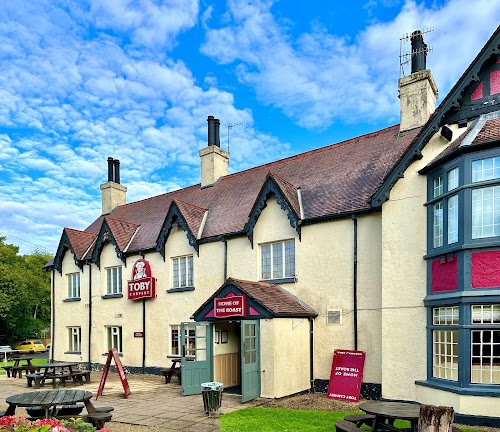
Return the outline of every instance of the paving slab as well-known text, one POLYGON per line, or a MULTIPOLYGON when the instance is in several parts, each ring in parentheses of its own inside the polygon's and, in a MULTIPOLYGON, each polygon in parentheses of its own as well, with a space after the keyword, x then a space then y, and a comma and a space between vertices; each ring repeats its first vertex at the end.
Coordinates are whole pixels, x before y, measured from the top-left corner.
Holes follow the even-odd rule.
MULTIPOLYGON (((90 391, 95 395, 91 400, 96 407, 103 406, 114 406, 112 421, 136 425, 153 426, 167 432, 173 431, 192 432, 214 432, 220 430, 218 417, 209 418, 204 412, 202 396, 198 395, 182 396, 181 388, 176 381, 165 384, 164 377, 151 375, 126 375, 132 393, 126 399, 120 379, 116 373, 109 373, 102 395, 96 400, 95 396, 99 387, 100 373, 94 371, 91 375, 91 382, 82 385, 69 383, 65 386, 58 386, 57 389, 78 389, 90 391)), ((9 378, 0 375, 0 409, 6 410, 7 406, 4 399, 14 394, 40 390, 28 387, 26 378, 9 378)), ((223 394, 222 401, 221 413, 226 413, 258 404, 259 400, 242 404, 240 396, 229 394, 223 394)), ((26 415, 25 409, 18 408, 15 414, 26 415)), ((52 385, 48 384, 43 390, 52 390, 52 385)))

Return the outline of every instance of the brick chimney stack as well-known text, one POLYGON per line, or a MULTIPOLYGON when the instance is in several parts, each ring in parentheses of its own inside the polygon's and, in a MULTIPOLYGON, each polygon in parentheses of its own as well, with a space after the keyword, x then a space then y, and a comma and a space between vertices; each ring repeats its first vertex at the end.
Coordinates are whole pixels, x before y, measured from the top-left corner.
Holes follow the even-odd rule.
POLYGON ((214 184, 222 177, 228 174, 229 157, 229 153, 220 148, 220 120, 216 119, 212 116, 208 116, 207 120, 208 124, 208 143, 207 147, 200 150, 199 154, 201 161, 201 186, 202 188, 210 186, 214 184))
POLYGON ((118 206, 126 204, 126 196, 127 188, 120 184, 120 162, 108 156, 108 181, 100 186, 102 193, 102 216, 110 213, 118 206))
POLYGON ((436 106, 436 100, 438 96, 438 89, 430 70, 426 69, 426 58, 428 50, 427 46, 424 42, 422 32, 418 30, 411 33, 411 75, 400 78, 399 83, 400 113, 400 131, 410 130, 424 125, 435 110, 436 106))

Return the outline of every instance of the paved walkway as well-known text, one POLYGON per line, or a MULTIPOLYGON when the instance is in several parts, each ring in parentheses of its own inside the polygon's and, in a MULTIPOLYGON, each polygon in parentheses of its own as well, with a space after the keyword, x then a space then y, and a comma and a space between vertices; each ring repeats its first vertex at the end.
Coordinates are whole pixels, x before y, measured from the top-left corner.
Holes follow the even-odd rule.
MULTIPOLYGON (((166 432, 176 431, 189 432, 210 432, 219 431, 219 422, 217 418, 210 418, 204 413, 202 395, 182 396, 180 387, 174 377, 171 384, 165 384, 163 376, 141 375, 126 375, 132 394, 125 398, 122 385, 117 374, 109 373, 103 393, 96 402, 95 397, 91 400, 95 406, 114 406, 112 421, 131 424, 157 427, 166 432)), ((6 397, 14 394, 38 390, 28 388, 26 378, 8 378, 0 375, 0 409, 6 410, 7 406, 5 402, 6 397)), ((241 396, 223 393, 221 413, 226 413, 256 404, 252 402, 241 404, 241 396)), ((92 373, 91 382, 83 385, 68 383, 66 387, 59 386, 58 390, 66 388, 87 390, 97 394, 101 374, 92 373)), ((25 415, 25 411, 19 407, 15 414, 25 415)), ((53 385, 49 384, 41 390, 51 390, 53 385)))

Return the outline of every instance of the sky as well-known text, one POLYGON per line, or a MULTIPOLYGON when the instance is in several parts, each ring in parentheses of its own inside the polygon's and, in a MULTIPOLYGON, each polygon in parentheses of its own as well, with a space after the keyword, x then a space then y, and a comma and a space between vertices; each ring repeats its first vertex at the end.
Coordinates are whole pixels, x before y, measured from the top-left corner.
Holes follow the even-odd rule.
POLYGON ((432 50, 426 58, 443 99, 500 23, 500 2, 489 0, 409 1, 390 0, 310 1, 237 0, 2 0, 0 11, 0 234, 26 254, 37 251, 55 254, 64 227, 83 230, 102 213, 100 184, 107 182, 107 157, 121 160, 121 183, 128 187, 127 203, 201 182, 198 150, 207 146, 207 116, 212 115, 221 121, 221 147, 227 151, 228 125, 243 123, 230 129, 230 173, 314 149, 399 123, 398 78, 410 74, 409 65, 400 66, 400 54, 410 51, 410 44, 399 39, 415 30, 431 31, 423 37, 432 50))

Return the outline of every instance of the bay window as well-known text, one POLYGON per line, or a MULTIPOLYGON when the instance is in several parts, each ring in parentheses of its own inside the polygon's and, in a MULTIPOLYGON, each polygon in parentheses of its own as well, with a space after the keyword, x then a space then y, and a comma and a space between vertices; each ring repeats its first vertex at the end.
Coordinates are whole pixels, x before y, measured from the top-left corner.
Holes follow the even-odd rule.
POLYGON ((433 328, 432 332, 433 344, 433 377, 457 381, 458 377, 458 319, 459 311, 457 305, 452 307, 439 307, 433 309, 433 328))

